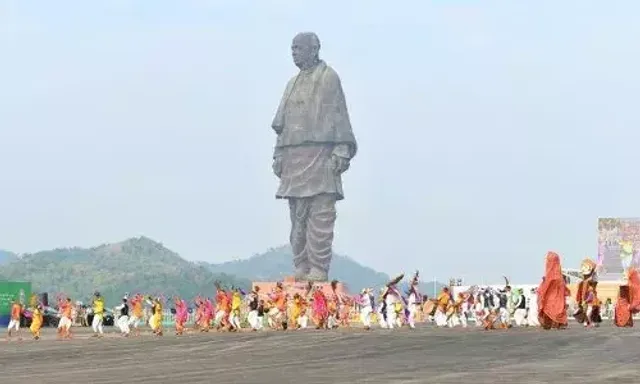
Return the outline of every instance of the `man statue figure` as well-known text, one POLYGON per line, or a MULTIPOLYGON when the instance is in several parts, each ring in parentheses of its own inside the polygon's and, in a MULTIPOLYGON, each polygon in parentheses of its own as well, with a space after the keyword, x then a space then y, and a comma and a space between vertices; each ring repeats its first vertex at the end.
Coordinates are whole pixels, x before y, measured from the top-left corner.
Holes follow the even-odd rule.
POLYGON ((301 71, 288 82, 272 125, 277 137, 273 160, 273 172, 281 179, 276 198, 288 200, 291 220, 290 244, 292 249, 296 280, 327 281, 332 255, 332 246, 336 216, 335 202, 344 198, 341 176, 349 167, 350 161, 356 154, 357 146, 350 123, 344 95, 338 74, 319 58, 320 42, 315 33, 300 33, 293 40, 291 49, 294 63, 301 71))

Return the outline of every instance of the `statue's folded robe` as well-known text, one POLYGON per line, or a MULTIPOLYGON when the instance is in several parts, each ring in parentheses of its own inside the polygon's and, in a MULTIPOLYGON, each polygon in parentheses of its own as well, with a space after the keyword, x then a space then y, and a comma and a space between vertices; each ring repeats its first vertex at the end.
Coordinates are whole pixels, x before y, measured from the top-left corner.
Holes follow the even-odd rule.
POLYGON ((278 133, 274 156, 281 159, 280 185, 275 197, 282 198, 297 198, 310 197, 322 194, 334 194, 338 200, 344 197, 340 175, 334 173, 331 157, 335 155, 348 159, 353 158, 357 151, 357 145, 352 131, 345 100, 339 77, 336 72, 321 60, 315 67, 302 71, 288 83, 271 127, 278 133))

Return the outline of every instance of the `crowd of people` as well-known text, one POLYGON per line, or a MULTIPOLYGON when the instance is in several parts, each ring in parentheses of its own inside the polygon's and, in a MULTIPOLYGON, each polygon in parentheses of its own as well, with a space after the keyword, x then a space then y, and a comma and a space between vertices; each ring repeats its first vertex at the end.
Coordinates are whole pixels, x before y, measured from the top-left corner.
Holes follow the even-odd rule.
MULTIPOLYGON (((215 298, 195 297, 190 306, 184 298, 176 297, 169 300, 140 294, 125 295, 119 305, 113 308, 116 326, 123 337, 140 336, 140 326, 147 323, 153 335, 162 336, 165 331, 166 318, 171 316, 175 335, 181 335, 188 331, 193 332, 225 331, 230 332, 271 330, 330 329, 345 327, 361 327, 368 331, 374 326, 387 329, 406 327, 414 329, 417 322, 427 322, 443 328, 467 327, 471 324, 486 330, 519 327, 564 328, 568 326, 569 313, 584 327, 596 327, 601 323, 604 304, 598 299, 596 264, 587 258, 581 265, 582 279, 575 293, 571 294, 561 268, 559 255, 549 251, 545 261, 545 274, 540 285, 526 294, 522 289, 513 289, 507 282, 503 288, 481 287, 475 286, 454 295, 449 287, 444 287, 436 297, 430 298, 418 291, 419 276, 417 272, 409 282, 406 289, 399 288, 404 274, 389 282, 375 294, 372 288, 363 289, 358 295, 347 295, 337 290, 337 281, 331 282, 329 293, 325 293, 321 286, 310 282, 304 291, 291 294, 279 282, 271 292, 264 293, 256 286, 250 293, 238 288, 227 289, 217 284, 215 298), (569 307, 567 297, 575 295, 575 308, 569 307)), ((614 324, 623 327, 633 326, 633 314, 640 311, 640 276, 636 269, 628 269, 625 284, 620 286, 618 299, 614 309, 614 324)), ((38 340, 43 323, 44 307, 34 294, 26 310, 18 300, 13 303, 8 333, 9 338, 20 329, 20 317, 27 315, 31 318, 30 330, 34 339, 38 340)), ((59 298, 55 309, 59 317, 58 337, 62 339, 71 338, 78 307, 69 297, 59 298)), ((99 292, 95 292, 90 308, 94 337, 104 336, 105 301, 99 292)))

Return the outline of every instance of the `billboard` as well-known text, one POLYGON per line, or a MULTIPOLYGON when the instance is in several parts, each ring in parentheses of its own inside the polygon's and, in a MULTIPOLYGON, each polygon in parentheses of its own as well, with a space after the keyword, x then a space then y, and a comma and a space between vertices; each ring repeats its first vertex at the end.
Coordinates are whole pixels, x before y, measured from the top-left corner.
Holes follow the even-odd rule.
POLYGON ((640 267, 640 218, 600 218, 598 221, 598 263, 602 269, 599 275, 602 280, 622 280, 626 271, 630 267, 640 267))
POLYGON ((5 326, 8 324, 10 315, 11 307, 13 303, 14 299, 18 298, 26 306, 31 295, 31 283, 27 282, 0 281, 0 326, 5 326))

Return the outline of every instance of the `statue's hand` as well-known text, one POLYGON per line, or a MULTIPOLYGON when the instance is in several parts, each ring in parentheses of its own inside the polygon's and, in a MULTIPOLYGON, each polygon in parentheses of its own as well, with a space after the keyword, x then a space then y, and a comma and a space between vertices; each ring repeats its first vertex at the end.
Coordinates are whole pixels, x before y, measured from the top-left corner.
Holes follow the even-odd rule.
POLYGON ((272 168, 275 175, 279 178, 280 178, 282 171, 282 158, 278 156, 279 157, 275 157, 273 160, 272 168))
POLYGON ((350 165, 350 159, 335 155, 332 155, 332 166, 334 174, 339 175, 340 175, 349 169, 350 165))

